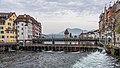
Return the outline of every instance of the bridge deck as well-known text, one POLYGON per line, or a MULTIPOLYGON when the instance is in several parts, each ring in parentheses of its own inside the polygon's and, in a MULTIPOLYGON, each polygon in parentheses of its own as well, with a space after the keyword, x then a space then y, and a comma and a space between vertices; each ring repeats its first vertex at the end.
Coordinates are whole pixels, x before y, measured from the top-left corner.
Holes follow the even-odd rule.
POLYGON ((75 44, 70 44, 72 45, 68 44, 36 44, 32 45, 26 45, 29 46, 42 47, 47 47, 45 46, 50 47, 79 47, 92 48, 98 48, 99 46, 90 45, 86 46, 83 46, 75 44))
MULTIPOLYGON (((26 39, 25 41, 100 41, 97 39, 87 39, 75 38, 39 38, 37 39, 26 39)), ((18 41, 23 41, 22 39, 18 41)))

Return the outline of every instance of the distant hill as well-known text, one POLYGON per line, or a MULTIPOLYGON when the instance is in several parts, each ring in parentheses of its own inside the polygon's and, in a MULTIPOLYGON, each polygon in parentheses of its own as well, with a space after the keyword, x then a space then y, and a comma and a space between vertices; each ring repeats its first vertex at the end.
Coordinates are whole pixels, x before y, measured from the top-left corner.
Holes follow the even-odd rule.
MULTIPOLYGON (((74 29, 68 28, 67 28, 70 34, 71 32, 73 36, 74 35, 78 35, 77 36, 81 34, 83 31, 84 33, 89 31, 86 30, 84 30, 77 28, 72 28, 74 29)), ((46 35, 46 37, 50 38, 54 37, 52 38, 63 38, 64 36, 64 31, 61 32, 56 34, 50 34, 46 35)))
MULTIPOLYGON (((74 29, 68 28, 67 28, 70 34, 71 32, 73 36, 74 35, 80 35, 83 31, 84 33, 87 32, 87 30, 83 30, 78 28, 72 28, 74 29)), ((64 31, 63 31, 58 34, 64 34, 64 31)))

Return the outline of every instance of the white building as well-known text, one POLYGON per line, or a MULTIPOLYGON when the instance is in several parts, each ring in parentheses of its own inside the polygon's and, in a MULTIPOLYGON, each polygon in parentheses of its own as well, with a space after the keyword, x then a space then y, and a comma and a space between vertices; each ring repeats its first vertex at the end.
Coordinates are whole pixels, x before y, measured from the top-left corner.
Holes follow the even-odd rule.
POLYGON ((21 42, 19 41, 24 40, 30 39, 31 40, 33 35, 32 34, 32 21, 30 16, 28 15, 19 15, 16 21, 15 27, 17 30, 17 41, 21 42))

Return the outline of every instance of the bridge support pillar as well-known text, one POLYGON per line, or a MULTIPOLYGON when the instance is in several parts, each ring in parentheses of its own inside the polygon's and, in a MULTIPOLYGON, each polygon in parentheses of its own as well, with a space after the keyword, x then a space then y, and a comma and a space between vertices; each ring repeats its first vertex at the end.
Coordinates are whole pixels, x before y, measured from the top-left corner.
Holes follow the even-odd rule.
POLYGON ((55 41, 52 41, 52 44, 55 44, 55 41))

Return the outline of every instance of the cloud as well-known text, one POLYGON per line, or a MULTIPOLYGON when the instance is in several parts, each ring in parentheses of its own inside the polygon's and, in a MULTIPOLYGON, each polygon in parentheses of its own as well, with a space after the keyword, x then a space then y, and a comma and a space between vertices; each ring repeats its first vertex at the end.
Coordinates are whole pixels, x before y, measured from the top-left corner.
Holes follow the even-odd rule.
POLYGON ((97 13, 101 11, 98 11, 104 7, 100 5, 102 5, 106 4, 102 1, 98 0, 26 0, 28 1, 20 0, 1 0, 0 7, 1 5, 2 10, 10 10, 8 11, 13 10, 17 11, 21 10, 25 10, 29 12, 37 12, 49 14, 53 14, 57 12, 61 12, 60 11, 62 12, 66 10, 72 11, 72 12, 76 13, 80 13, 82 14, 86 12, 87 11, 91 13, 97 13))
POLYGON ((107 2, 107 4, 111 1, 109 0, 25 0, 27 1, 23 0, 0 0, 0 9, 1 7, 0 11, 3 12, 9 12, 13 11, 17 13, 18 14, 28 14, 32 16, 38 20, 42 22, 43 30, 46 33, 55 32, 59 30, 59 31, 63 29, 63 28, 70 27, 76 27, 92 29, 93 28, 97 28, 98 24, 97 23, 99 14, 102 12, 104 7, 107 2), (58 28, 60 25, 60 28, 57 30, 56 31, 54 27, 51 26, 54 25, 55 27, 55 23, 58 28), (90 25, 92 26, 90 28, 89 24, 90 25), (91 23, 92 23, 94 24, 90 24, 91 23), (59 24, 59 26, 58 25, 56 24, 59 24))

